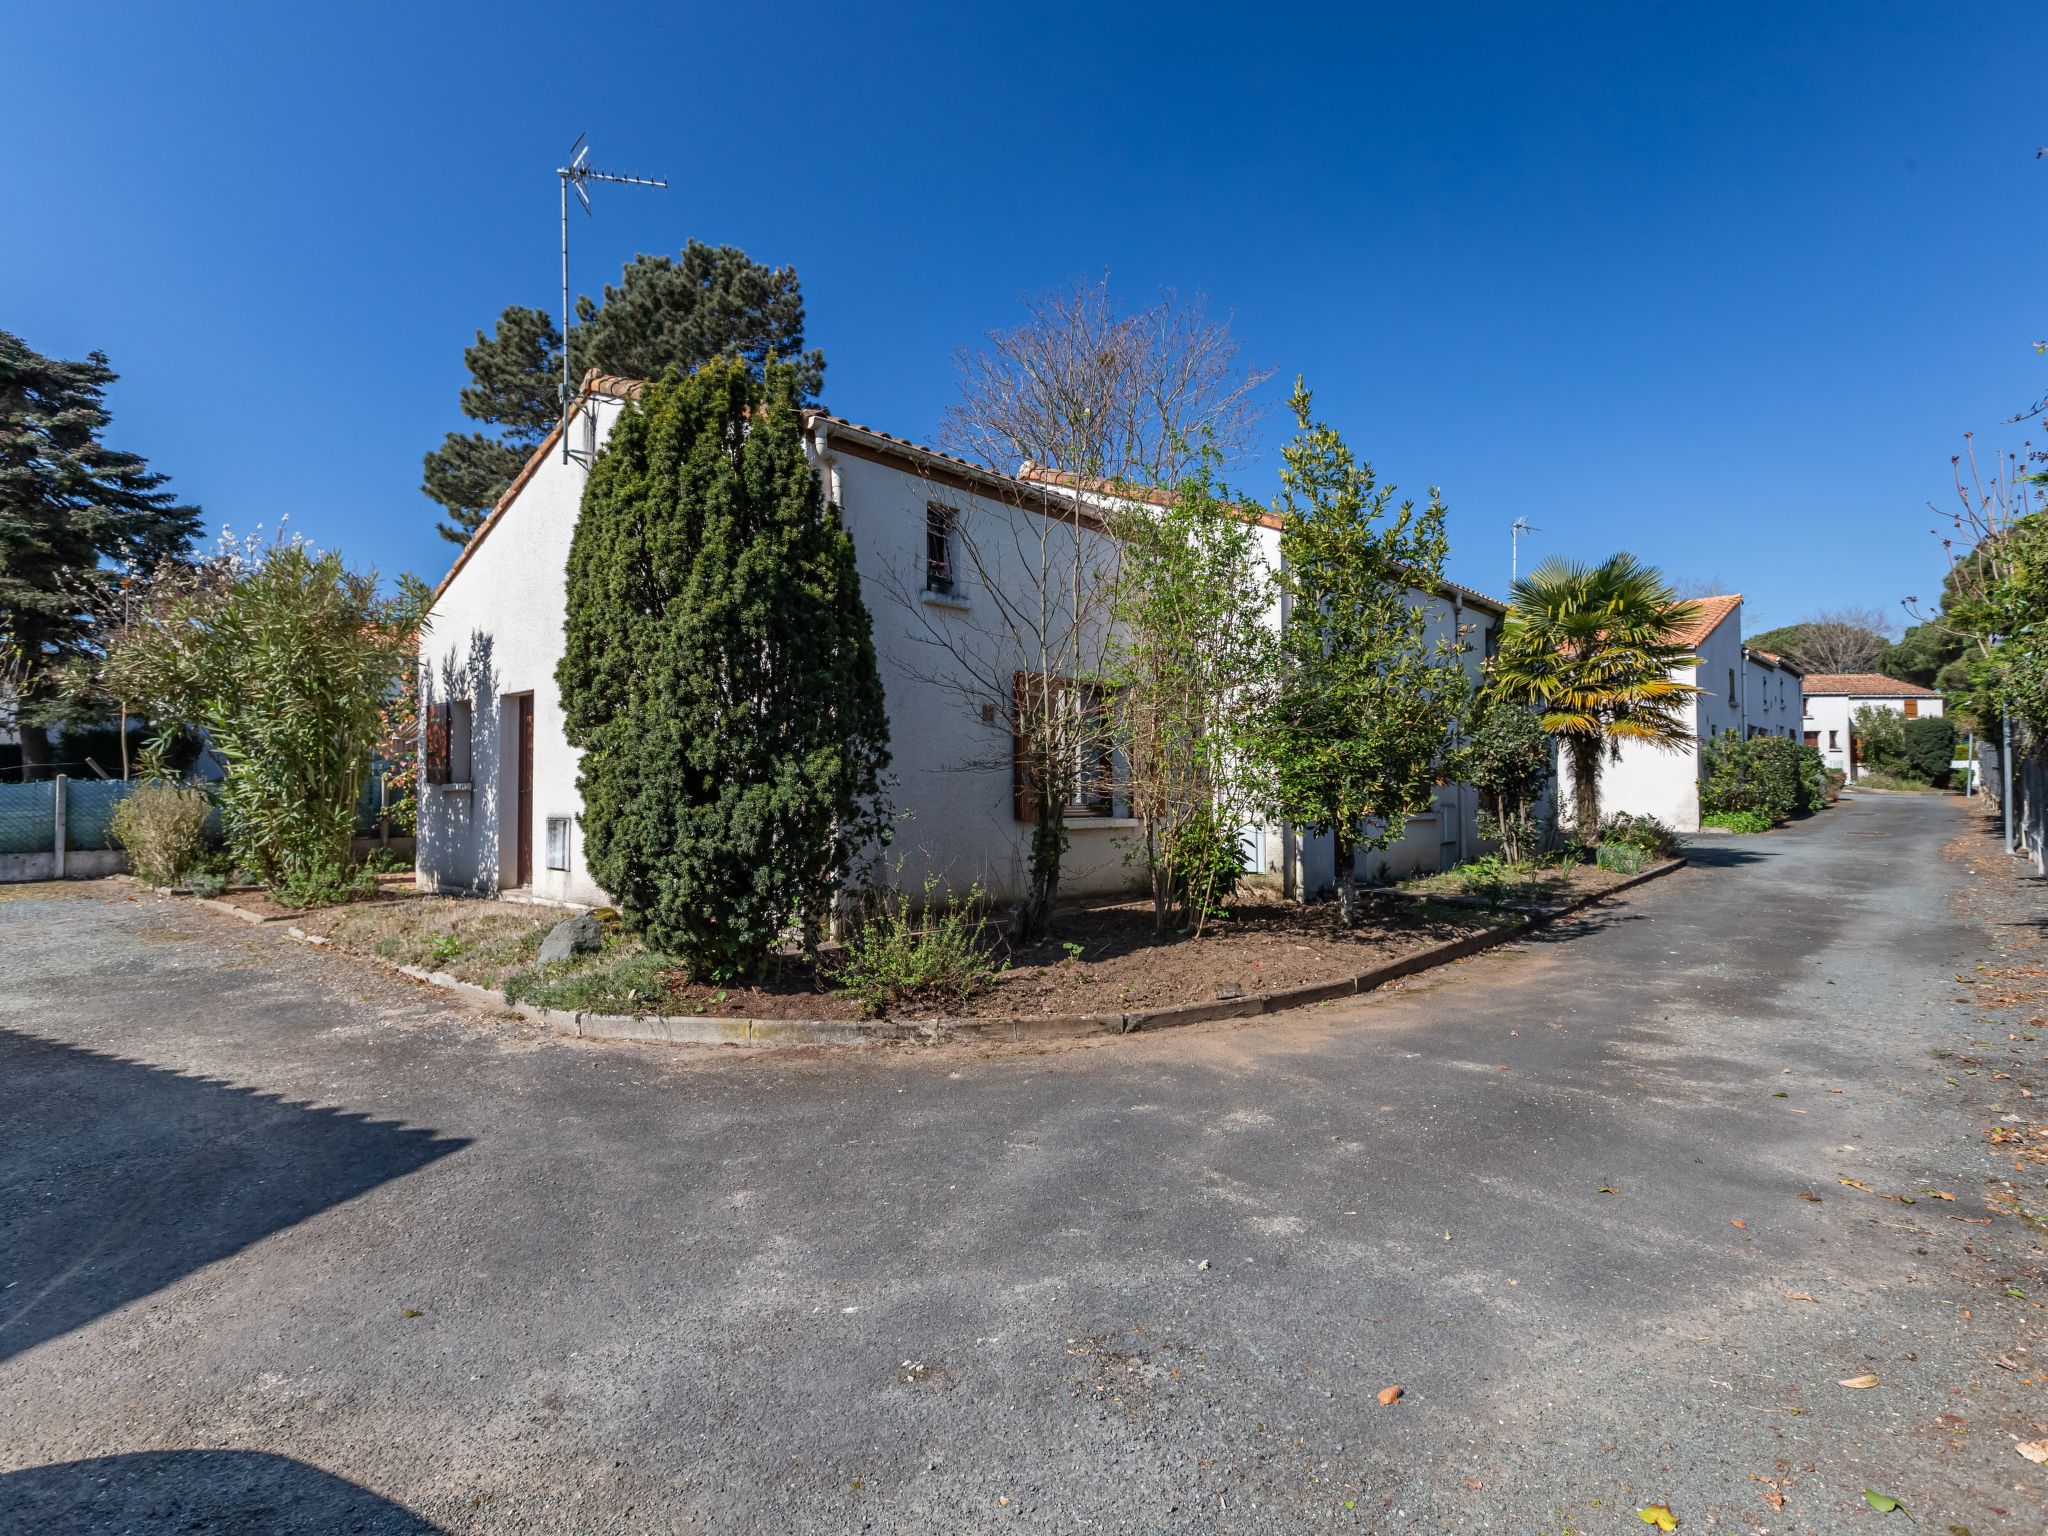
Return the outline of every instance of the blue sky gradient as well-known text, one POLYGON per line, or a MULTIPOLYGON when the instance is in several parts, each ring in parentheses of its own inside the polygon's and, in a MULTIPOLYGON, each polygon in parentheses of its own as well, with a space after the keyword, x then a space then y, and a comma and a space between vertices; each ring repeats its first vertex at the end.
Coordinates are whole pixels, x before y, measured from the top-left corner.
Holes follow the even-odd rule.
POLYGON ((17 174, 0 262, 0 324, 47 353, 107 350, 118 370, 115 442, 149 455, 219 526, 290 525, 361 563, 438 578, 453 557, 418 486, 421 454, 457 427, 462 346, 508 302, 557 302, 556 164, 587 128, 598 164, 670 176, 669 193, 597 191, 597 216, 573 226, 576 288, 593 292, 637 251, 674 251, 690 236, 798 267, 832 410, 904 436, 928 437, 957 388, 955 351, 1016 318, 1021 296, 1101 273, 1130 302, 1170 285, 1231 313, 1247 359, 1276 368, 1263 451, 1237 478, 1248 493, 1270 497, 1286 382, 1304 373, 1325 416, 1404 489, 1441 484, 1452 510, 1453 577, 1500 594, 1517 514, 1544 530, 1529 550, 1594 559, 1626 546, 1682 579, 1746 592, 1751 632, 1836 604, 1886 605, 1938 588, 1941 555, 1928 529, 1962 433, 2017 445, 2005 418, 2048 391, 2041 267, 2048 120, 2034 75, 2046 36, 2039 6, 1801 5, 1354 8, 1334 13, 1050 4, 865 8, 29 5, 7 0, 11 58, 0 120, 17 174))

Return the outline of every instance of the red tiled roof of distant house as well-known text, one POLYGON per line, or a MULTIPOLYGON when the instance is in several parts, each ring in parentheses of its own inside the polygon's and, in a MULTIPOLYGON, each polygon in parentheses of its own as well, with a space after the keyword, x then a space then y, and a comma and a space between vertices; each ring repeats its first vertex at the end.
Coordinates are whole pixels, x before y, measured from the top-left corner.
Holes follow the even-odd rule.
POLYGON ((1938 691, 1917 684, 1876 673, 1864 672, 1837 674, 1813 673, 1804 679, 1804 691, 1810 695, 1843 695, 1855 697, 1916 698, 1938 698, 1942 696, 1938 691))

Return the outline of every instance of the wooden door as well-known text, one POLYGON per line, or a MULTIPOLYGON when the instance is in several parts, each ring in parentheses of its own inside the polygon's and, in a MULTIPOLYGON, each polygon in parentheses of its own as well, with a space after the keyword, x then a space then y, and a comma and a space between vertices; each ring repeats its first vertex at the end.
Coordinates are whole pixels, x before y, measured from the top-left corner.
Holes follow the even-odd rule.
POLYGON ((533 879, 534 777, 534 700, 532 694, 524 694, 518 700, 518 758, 516 882, 519 887, 530 887, 533 879))

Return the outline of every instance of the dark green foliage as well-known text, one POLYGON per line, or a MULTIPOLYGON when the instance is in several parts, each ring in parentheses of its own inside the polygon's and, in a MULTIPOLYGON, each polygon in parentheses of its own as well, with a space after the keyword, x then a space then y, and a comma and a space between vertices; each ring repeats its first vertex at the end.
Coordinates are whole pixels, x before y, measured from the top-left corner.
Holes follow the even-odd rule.
POLYGON ((1484 691, 1476 695, 1468 712, 1461 763, 1464 777, 1477 790, 1481 803, 1479 826, 1482 835, 1501 842, 1503 858, 1514 864, 1532 850, 1532 808, 1551 778, 1552 746, 1538 714, 1529 707, 1484 691))
POLYGON ((802 452, 798 370, 771 364, 764 384, 742 360, 721 360, 688 377, 653 385, 622 418, 592 471, 569 556, 565 654, 558 671, 569 739, 584 750, 580 778, 590 871, 649 947, 678 955, 697 976, 756 975, 774 946, 794 928, 816 926, 859 850, 886 834, 877 800, 888 753, 883 694, 850 541, 802 452))
POLYGON ((1736 833, 1757 834, 1769 831, 1775 824, 1769 815, 1760 811, 1743 810, 1708 813, 1702 817, 1702 825, 1736 833))
POLYGON ((1825 804, 1824 771, 1819 752, 1783 736, 1759 736, 1745 740, 1731 729, 1704 746, 1700 806, 1705 815, 1748 812, 1763 816, 1769 825, 1776 826, 1796 814, 1805 814, 1825 804))
POLYGON ((1199 929, 1200 921, 1226 916, 1226 904, 1236 892, 1246 872, 1244 852, 1234 828, 1224 824, 1211 806, 1199 807, 1181 823, 1165 862, 1168 898, 1177 927, 1199 929))
POLYGON ((1608 841, 1604 836, 1596 851, 1595 865, 1602 870, 1627 875, 1638 874, 1654 857, 1645 849, 1633 843, 1608 841))
POLYGON ((1877 705, 1862 705, 1852 713, 1850 730, 1854 759, 1861 769, 1903 777, 1910 773, 1905 747, 1904 729, 1906 724, 1902 711, 1877 705))
POLYGON ((162 488, 167 480, 138 456, 108 448, 99 439, 111 419, 104 390, 117 379, 104 353, 92 352, 81 362, 37 355, 18 337, 0 330, 0 679, 16 696, 24 768, 34 778, 51 760, 45 724, 77 713, 65 706, 62 669, 97 650, 123 573, 144 571, 188 554, 201 514, 162 488))
MULTIPOLYGON (((602 302, 579 296, 569 343, 571 385, 592 367, 607 375, 649 379, 690 372, 716 356, 742 358, 758 376, 771 356, 793 364, 803 400, 814 400, 823 383, 823 354, 803 351, 804 315, 800 285, 793 268, 770 268, 753 262, 738 248, 690 242, 679 260, 642 254, 624 269, 619 285, 606 285, 602 302)), ((496 429, 496 433, 451 434, 425 459, 423 491, 450 513, 438 530, 456 544, 464 543, 559 417, 562 337, 554 319, 542 310, 516 305, 504 309, 491 336, 481 332, 463 355, 472 380, 460 393, 463 415, 496 429)))
POLYGON ((1662 860, 1675 857, 1684 850, 1684 839, 1672 828, 1654 816, 1617 812, 1605 817, 1600 826, 1599 845, 1602 852, 1611 847, 1625 847, 1637 850, 1649 858, 1662 860))
POLYGON ((1963 656, 1967 645, 1964 639, 1933 623, 1923 623, 1908 628, 1900 641, 1888 647, 1877 669, 1884 675, 1916 683, 1925 687, 1935 687, 1942 670, 1963 656))
POLYGON ((1907 773, 1935 787, 1945 787, 1949 780, 1955 751, 1956 733, 1954 723, 1942 716, 1912 718, 1904 722, 1902 743, 1907 773))

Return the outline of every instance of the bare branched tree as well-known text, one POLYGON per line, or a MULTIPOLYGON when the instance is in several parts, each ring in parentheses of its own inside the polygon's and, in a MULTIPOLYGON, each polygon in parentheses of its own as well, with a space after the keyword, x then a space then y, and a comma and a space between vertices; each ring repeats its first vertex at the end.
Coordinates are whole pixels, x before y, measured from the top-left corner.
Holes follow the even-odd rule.
POLYGON ((1248 450, 1261 410, 1255 394, 1273 373, 1241 364, 1228 318, 1210 319, 1203 296, 1184 298, 1168 289, 1148 308, 1127 314, 1113 300, 1106 281, 1082 282, 1028 301, 1023 324, 987 334, 984 347, 961 352, 962 399, 948 410, 940 431, 940 446, 1001 472, 1015 473, 1023 462, 1090 478, 1164 488, 1178 478, 1199 439, 1214 443, 1227 466, 1248 450))
POLYGON ((1079 284, 1028 303, 1025 321, 961 355, 962 395, 941 426, 941 445, 1008 482, 968 498, 934 483, 933 555, 916 591, 900 581, 896 594, 915 617, 913 634, 933 648, 925 679, 954 693, 996 732, 986 758, 962 767, 1011 765, 1018 817, 1031 823, 1030 886, 1016 925, 1023 938, 1043 938, 1058 896, 1070 814, 1105 812, 1115 783, 1114 714, 1103 691, 1121 558, 1110 524, 1118 509, 1151 501, 1147 488, 1172 486, 1203 443, 1230 458, 1247 450, 1259 412, 1255 392, 1271 374, 1241 365, 1228 321, 1209 318, 1202 300, 1165 293, 1149 309, 1123 314, 1104 283, 1079 284), (962 603, 928 603, 934 563, 944 565, 943 583, 962 603), (1052 475, 1015 480, 1026 463, 1052 475))
POLYGON ((1820 611, 1798 625, 1799 638, 1794 660, 1810 673, 1853 673, 1875 671, 1889 645, 1889 633, 1896 627, 1888 614, 1874 607, 1844 607, 1820 611))

